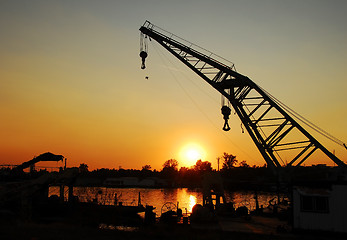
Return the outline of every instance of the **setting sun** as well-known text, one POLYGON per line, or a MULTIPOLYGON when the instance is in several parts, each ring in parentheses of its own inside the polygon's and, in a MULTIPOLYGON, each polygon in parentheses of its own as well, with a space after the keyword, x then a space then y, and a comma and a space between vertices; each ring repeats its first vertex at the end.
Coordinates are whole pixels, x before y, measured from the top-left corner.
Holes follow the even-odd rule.
POLYGON ((201 158, 200 153, 195 149, 191 149, 187 151, 186 154, 186 158, 189 160, 193 161, 197 160, 201 158))
POLYGON ((195 143, 189 143, 182 148, 180 154, 180 158, 182 165, 189 167, 195 164, 197 160, 203 160, 206 156, 205 150, 199 145, 195 143))

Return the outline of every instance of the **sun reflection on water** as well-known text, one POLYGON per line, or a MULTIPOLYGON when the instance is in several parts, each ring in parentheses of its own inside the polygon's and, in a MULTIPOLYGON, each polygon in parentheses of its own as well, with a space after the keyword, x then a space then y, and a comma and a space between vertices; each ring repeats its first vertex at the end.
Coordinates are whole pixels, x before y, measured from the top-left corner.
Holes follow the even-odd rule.
POLYGON ((197 202, 197 198, 195 196, 191 195, 189 197, 189 208, 188 210, 187 208, 188 212, 192 212, 192 209, 197 202))
MULTIPOLYGON (((203 195, 201 191, 184 188, 170 189, 123 188, 90 187, 89 187, 73 187, 73 194, 78 197, 79 201, 84 202, 91 202, 95 200, 100 204, 109 205, 113 205, 115 201, 115 193, 118 197, 118 201, 123 203, 123 205, 130 206, 138 205, 138 197, 140 192, 141 202, 144 206, 149 205, 155 207, 154 211, 159 217, 161 214, 161 207, 168 202, 176 203, 180 209, 181 208, 184 213, 191 213, 194 205, 198 203, 202 204, 203 195)), ((232 192, 226 191, 225 194, 226 198, 226 202, 233 202, 235 207, 246 206, 251 210, 255 209, 254 192, 232 192)), ((264 193, 258 193, 258 197, 259 205, 268 206, 270 200, 278 196, 275 194, 262 192, 264 193)), ((55 195, 60 196, 60 189, 56 186, 51 186, 49 189, 49 196, 55 195)), ((65 190, 65 200, 68 200, 67 192, 68 194, 67 187, 65 190)))

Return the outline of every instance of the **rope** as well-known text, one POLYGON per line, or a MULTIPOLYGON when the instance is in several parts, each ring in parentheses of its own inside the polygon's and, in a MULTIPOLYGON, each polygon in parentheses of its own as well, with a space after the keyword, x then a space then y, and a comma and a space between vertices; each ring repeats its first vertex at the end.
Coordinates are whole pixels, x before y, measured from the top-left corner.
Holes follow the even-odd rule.
POLYGON ((140 36, 140 52, 144 51, 145 52, 149 51, 148 50, 147 37, 148 36, 145 36, 141 31, 140 36))

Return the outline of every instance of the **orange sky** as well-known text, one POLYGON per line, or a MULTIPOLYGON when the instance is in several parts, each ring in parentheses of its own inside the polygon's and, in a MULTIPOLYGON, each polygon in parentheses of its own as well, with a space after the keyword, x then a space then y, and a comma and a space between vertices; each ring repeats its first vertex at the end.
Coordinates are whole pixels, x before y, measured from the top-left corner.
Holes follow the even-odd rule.
MULTIPOLYGON (((202 160, 211 162, 216 169, 216 158, 226 152, 236 155, 239 161, 245 160, 251 165, 261 165, 265 163, 247 133, 242 134, 239 120, 236 115, 231 117, 230 123, 232 130, 226 133, 221 130, 223 123, 219 94, 162 48, 152 41, 149 46, 149 53, 146 71, 141 71, 139 53, 139 28, 146 19, 178 35, 234 62, 238 71, 248 77, 295 110, 342 141, 347 142, 346 117, 347 81, 347 31, 345 27, 347 5, 346 1, 292 1, 288 2, 268 1, 212 1, 153 1, 98 1, 94 3, 83 1, 0 1, 0 108, 1 115, 0 164, 19 164, 47 151, 66 156, 69 167, 85 163, 91 168, 142 168, 146 163, 159 170, 167 159, 176 158, 182 166, 192 165, 182 152, 191 143, 199 150, 202 160)), ((347 150, 322 139, 322 143, 342 160, 347 162, 347 150)), ((322 163, 323 159, 313 163, 322 163)))

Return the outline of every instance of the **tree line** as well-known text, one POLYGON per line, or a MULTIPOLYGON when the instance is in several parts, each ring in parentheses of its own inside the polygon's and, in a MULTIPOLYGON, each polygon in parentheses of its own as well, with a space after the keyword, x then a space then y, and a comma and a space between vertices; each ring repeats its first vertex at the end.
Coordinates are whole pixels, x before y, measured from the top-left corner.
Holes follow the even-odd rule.
MULTIPOLYGON (((170 174, 179 172, 184 171, 207 172, 217 171, 212 168, 211 162, 207 161, 197 160, 196 164, 191 167, 181 167, 179 170, 179 162, 175 159, 166 160, 162 166, 163 168, 159 171, 155 169, 153 171, 151 165, 147 164, 142 167, 141 172, 158 172, 170 174)), ((245 161, 238 161, 235 155, 229 154, 224 152, 222 156, 217 158, 218 164, 218 169, 216 170, 223 172, 227 172, 237 167, 242 168, 260 168, 259 166, 253 165, 252 167, 245 161), (219 167, 220 159, 222 161, 221 170, 219 167)), ((89 172, 89 168, 87 164, 83 163, 79 165, 79 172, 84 173, 89 172)), ((117 171, 128 171, 123 169, 120 167, 117 171)), ((138 170, 131 169, 130 171, 138 172, 138 170)), ((266 167, 266 163, 262 167, 266 167)), ((101 171, 98 168, 95 172, 96 171, 101 171)), ((103 167, 101 170, 106 170, 103 167)), ((112 169, 116 172, 117 170, 112 169)))
POLYGON ((106 169, 104 168, 91 171, 88 170, 88 165, 84 163, 79 166, 80 176, 102 179, 124 177, 153 178, 153 177, 165 180, 169 186, 178 187, 201 187, 203 177, 207 174, 218 172, 222 176, 224 184, 227 187, 241 186, 240 182, 244 183, 259 182, 259 177, 263 176, 263 178, 267 180, 272 179, 272 172, 267 168, 265 164, 261 167, 253 165, 252 167, 245 161, 238 161, 236 156, 225 152, 219 159, 221 165, 221 169, 213 169, 211 162, 207 161, 197 160, 196 164, 190 167, 179 167, 179 162, 175 159, 169 159, 164 162, 161 170, 152 169, 152 167, 148 164, 144 165, 141 170, 135 169, 106 169))

